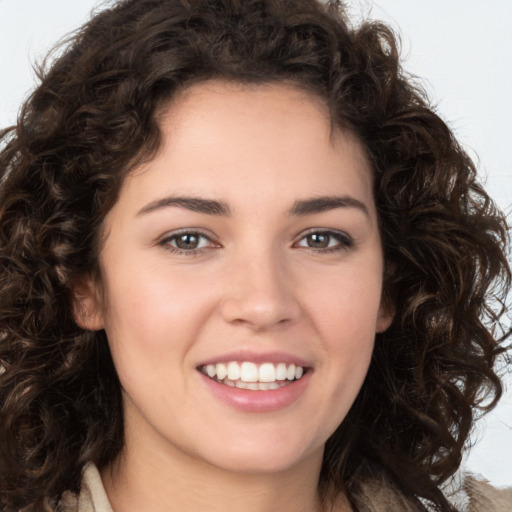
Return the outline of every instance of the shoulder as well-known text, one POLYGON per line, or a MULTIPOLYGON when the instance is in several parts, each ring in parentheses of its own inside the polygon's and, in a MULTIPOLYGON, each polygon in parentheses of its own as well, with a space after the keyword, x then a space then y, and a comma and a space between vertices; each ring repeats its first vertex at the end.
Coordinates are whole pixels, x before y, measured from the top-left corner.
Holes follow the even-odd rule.
POLYGON ((500 489, 494 487, 488 482, 484 480, 479 480, 471 476, 467 476, 464 483, 464 489, 468 497, 468 512, 512 512, 512 487, 500 489))
MULTIPOLYGON (((463 498, 455 505, 460 512, 512 512, 512 488, 499 489, 492 486, 489 482, 467 475, 463 480, 458 495, 463 498)), ((380 479, 365 481, 359 488, 355 495, 359 512, 409 512, 428 511, 428 508, 424 507, 419 503, 413 504, 402 495, 399 490, 388 482, 380 479)), ((84 470, 80 494, 76 496, 70 493, 65 494, 57 511, 61 512, 113 512, 102 483, 98 469, 93 464, 89 464, 84 470)))
POLYGON ((58 512, 113 512, 104 488, 101 479, 98 469, 94 464, 88 464, 84 469, 79 496, 69 493, 64 495, 58 508, 58 512))
POLYGON ((372 478, 365 479, 357 483, 351 490, 351 499, 355 503, 357 512, 426 512, 427 509, 423 506, 419 500, 407 498, 393 483, 382 475, 375 474, 372 478))
MULTIPOLYGON (((445 494, 457 512, 512 512, 512 487, 501 489, 493 486, 486 480, 476 478, 472 475, 458 475, 462 478, 445 494)), ((368 480, 360 485, 354 498, 359 512, 430 512, 434 509, 419 501, 412 502, 403 495, 400 490, 387 480, 377 478, 372 480, 368 480)))
POLYGON ((496 488, 481 476, 477 477, 473 474, 460 472, 455 475, 452 480, 443 487, 443 491, 458 512, 512 512, 512 487, 504 488, 496 488))

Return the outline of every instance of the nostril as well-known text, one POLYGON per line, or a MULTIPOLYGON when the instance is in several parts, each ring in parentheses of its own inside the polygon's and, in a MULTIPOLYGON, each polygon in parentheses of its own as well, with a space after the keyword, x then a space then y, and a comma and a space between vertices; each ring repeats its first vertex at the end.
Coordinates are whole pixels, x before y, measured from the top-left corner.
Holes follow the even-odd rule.
POLYGON ((277 325, 284 326, 293 322, 299 315, 299 307, 291 297, 279 297, 266 296, 262 294, 248 294, 237 298, 231 298, 223 302, 221 309, 223 318, 228 322, 232 324, 241 326, 245 325, 254 330, 260 330, 269 328, 277 325))

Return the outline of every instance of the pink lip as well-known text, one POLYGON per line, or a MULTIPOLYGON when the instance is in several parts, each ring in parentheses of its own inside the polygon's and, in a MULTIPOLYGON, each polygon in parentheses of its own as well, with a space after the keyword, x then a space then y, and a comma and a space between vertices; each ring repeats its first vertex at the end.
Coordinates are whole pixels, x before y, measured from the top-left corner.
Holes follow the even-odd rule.
POLYGON ((274 390, 262 391, 256 391, 237 388, 228 386, 218 382, 199 372, 197 372, 210 393, 216 398, 225 404, 235 409, 246 412, 265 412, 276 411, 290 405, 299 400, 306 390, 313 372, 311 369, 302 378, 284 386, 274 390))
POLYGON ((211 364, 224 363, 235 361, 239 362, 248 361, 253 362, 256 364, 271 363, 275 364, 284 363, 288 365, 293 364, 306 368, 313 366, 305 360, 288 353, 280 352, 276 352, 256 353, 252 351, 244 350, 238 350, 211 358, 200 363, 197 367, 204 366, 211 364))

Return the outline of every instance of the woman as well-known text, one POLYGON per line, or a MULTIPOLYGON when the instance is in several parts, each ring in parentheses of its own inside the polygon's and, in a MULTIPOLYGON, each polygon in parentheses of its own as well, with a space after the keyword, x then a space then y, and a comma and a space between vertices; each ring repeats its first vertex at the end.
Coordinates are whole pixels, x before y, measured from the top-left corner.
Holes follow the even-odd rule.
POLYGON ((18 127, 3 132, 1 205, 2 311, 0 414, 1 505, 6 510, 227 510, 454 510, 439 488, 457 469, 476 409, 491 409, 502 391, 492 365, 505 346, 491 299, 505 297, 511 274, 505 258, 506 221, 476 180, 475 167, 422 95, 401 73, 395 39, 389 29, 376 23, 349 29, 342 9, 311 1, 125 0, 94 16, 41 78, 41 84, 24 106, 18 127))

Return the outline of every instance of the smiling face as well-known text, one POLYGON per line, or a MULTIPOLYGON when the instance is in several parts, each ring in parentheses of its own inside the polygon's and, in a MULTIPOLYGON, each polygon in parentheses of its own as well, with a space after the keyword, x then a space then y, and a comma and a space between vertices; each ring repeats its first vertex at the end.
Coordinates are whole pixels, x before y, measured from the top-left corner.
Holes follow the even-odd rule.
POLYGON ((317 98, 286 85, 243 86, 209 81, 186 89, 160 116, 164 144, 156 157, 125 180, 118 201, 105 220, 106 239, 100 254, 101 284, 90 283, 83 297, 78 322, 88 329, 105 328, 123 390, 127 453, 147 452, 157 459, 173 458, 241 472, 274 472, 306 463, 320 464, 324 443, 346 416, 362 384, 369 365, 376 331, 385 330, 391 319, 381 309, 383 259, 373 196, 370 166, 359 143, 349 133, 332 133, 326 107, 317 98))

